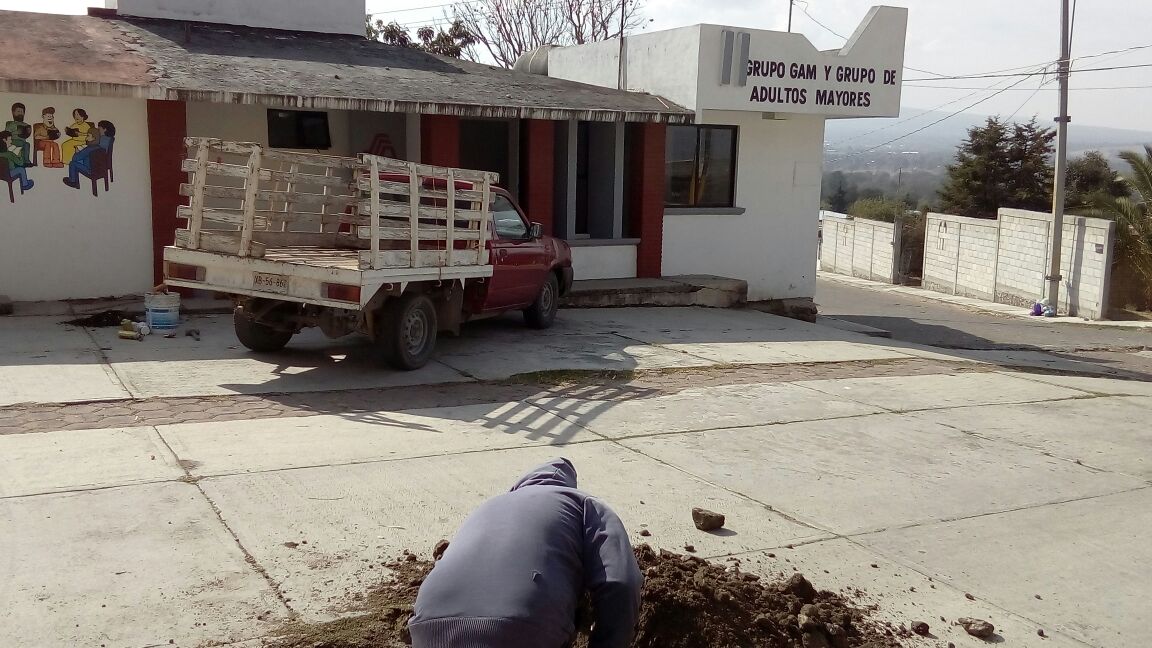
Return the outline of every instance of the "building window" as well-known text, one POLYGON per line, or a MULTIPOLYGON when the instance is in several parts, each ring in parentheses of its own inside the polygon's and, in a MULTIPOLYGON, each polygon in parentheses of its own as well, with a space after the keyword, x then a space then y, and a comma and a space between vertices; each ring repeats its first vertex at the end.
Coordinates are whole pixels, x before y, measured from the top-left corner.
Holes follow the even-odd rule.
POLYGON ((268 114, 268 138, 269 146, 275 148, 306 149, 320 150, 332 148, 327 112, 280 110, 269 109, 268 114))
POLYGON ((669 126, 667 130, 666 159, 666 206, 701 208, 713 207, 724 208, 734 206, 737 139, 737 128, 733 126, 669 126))

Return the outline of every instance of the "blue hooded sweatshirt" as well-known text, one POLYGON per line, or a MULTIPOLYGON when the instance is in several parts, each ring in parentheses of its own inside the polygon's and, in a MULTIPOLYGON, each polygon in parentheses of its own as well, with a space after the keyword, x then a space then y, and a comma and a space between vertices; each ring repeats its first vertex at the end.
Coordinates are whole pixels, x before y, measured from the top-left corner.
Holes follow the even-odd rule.
POLYGON ((574 639, 577 604, 584 591, 591 593, 594 609, 594 625, 589 648, 626 648, 632 639, 639 611, 642 578, 625 529, 617 515, 603 503, 576 489, 578 474, 567 459, 555 459, 527 473, 506 493, 482 503, 463 523, 445 553, 421 586, 409 625, 413 648, 563 648, 574 639))

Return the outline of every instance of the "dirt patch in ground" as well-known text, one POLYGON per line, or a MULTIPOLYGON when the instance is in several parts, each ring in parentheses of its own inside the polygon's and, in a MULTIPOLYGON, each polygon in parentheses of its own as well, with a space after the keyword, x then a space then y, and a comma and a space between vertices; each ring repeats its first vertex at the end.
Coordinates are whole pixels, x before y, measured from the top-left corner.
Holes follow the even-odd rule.
MULTIPOLYGON (((890 648, 903 645, 899 640, 912 632, 869 621, 867 609, 860 608, 838 594, 819 590, 799 573, 785 580, 769 581, 741 570, 738 562, 715 563, 642 545, 635 550, 645 581, 640 619, 632 648, 890 648)), ((292 624, 266 645, 281 648, 401 648, 409 643, 406 625, 420 585, 434 564, 411 557, 389 564, 395 576, 355 603, 352 616, 316 625, 292 624)), ((577 626, 587 629, 588 610, 578 613, 577 626)), ((574 648, 587 647, 587 635, 582 632, 574 648)))
POLYGON ((117 310, 109 310, 62 322, 63 324, 81 327, 95 328, 108 327, 119 327, 124 319, 134 319, 123 311, 117 310))

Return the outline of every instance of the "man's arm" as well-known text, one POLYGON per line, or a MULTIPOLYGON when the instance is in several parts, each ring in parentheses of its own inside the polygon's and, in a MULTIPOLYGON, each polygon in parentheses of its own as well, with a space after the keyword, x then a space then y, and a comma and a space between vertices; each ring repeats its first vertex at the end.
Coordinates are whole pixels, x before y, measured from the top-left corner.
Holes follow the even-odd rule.
POLYGON ((643 580, 625 529, 618 516, 606 505, 593 498, 587 498, 584 507, 585 541, 584 569, 586 587, 592 597, 595 621, 588 648, 626 648, 631 641, 638 618, 643 580))

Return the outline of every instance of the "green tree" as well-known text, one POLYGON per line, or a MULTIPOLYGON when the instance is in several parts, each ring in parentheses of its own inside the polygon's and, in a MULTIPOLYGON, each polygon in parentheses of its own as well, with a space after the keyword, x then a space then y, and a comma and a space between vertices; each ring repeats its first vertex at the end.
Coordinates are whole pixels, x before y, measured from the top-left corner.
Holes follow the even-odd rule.
POLYGON ((1008 124, 995 117, 989 117, 984 125, 971 128, 966 139, 958 148, 954 164, 948 166, 948 178, 940 193, 941 209, 947 212, 968 216, 994 217, 1001 206, 1046 211, 1051 205, 1052 170, 1049 162, 1052 152, 1053 129, 1040 127, 1034 118, 1025 124, 1008 124))
POLYGON ((829 205, 831 210, 838 213, 845 213, 849 205, 848 200, 848 195, 842 182, 836 190, 829 198, 829 205))
POLYGON ((854 217, 887 222, 895 222, 896 218, 904 214, 909 208, 908 204, 900 200, 872 197, 874 198, 863 198, 856 201, 849 207, 847 213, 854 217))
POLYGON ((416 30, 416 40, 413 40, 408 30, 396 22, 386 23, 379 19, 373 21, 370 15, 366 17, 366 37, 386 44, 417 49, 431 53, 456 58, 463 58, 468 49, 478 43, 475 35, 459 20, 455 20, 447 30, 437 30, 429 26, 423 26, 416 30))
POLYGON ((1034 117, 1024 124, 1014 123, 1008 143, 1008 155, 1011 171, 1007 185, 1008 203, 1003 207, 1009 207, 1042 211, 1050 211, 1052 207, 1052 194, 1054 174, 1051 162, 1054 147, 1052 143, 1056 135, 1053 129, 1040 126, 1034 117))
POLYGON ((1072 159, 1068 163, 1066 190, 1066 208, 1089 207, 1111 199, 1129 195, 1129 187, 1119 173, 1113 170, 1107 158, 1098 151, 1091 151, 1072 159))
POLYGON ((1132 195, 1116 197, 1098 195, 1096 205, 1088 211, 1089 215, 1113 219, 1116 223, 1116 236, 1114 252, 1113 296, 1121 299, 1121 304, 1135 303, 1142 308, 1152 307, 1152 146, 1145 145, 1143 155, 1135 151, 1125 151, 1119 155, 1131 168, 1131 177, 1124 180, 1132 195))

